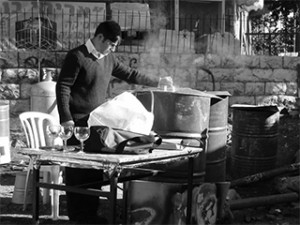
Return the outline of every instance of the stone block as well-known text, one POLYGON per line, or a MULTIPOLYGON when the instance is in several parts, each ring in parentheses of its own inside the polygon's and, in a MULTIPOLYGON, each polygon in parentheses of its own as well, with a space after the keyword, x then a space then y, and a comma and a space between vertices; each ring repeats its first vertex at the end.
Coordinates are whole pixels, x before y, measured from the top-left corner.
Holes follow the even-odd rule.
POLYGON ((265 93, 265 94, 270 95, 268 94, 274 95, 272 94, 278 95, 285 94, 287 90, 287 84, 284 82, 266 82, 265 93))
POLYGON ((38 81, 38 73, 37 69, 25 68, 10 68, 2 70, 2 82, 7 83, 22 83, 20 82, 34 83, 38 81))
POLYGON ((261 96, 256 96, 256 98, 257 104, 266 105, 274 104, 277 105, 282 106, 286 106, 287 108, 291 108, 295 106, 297 101, 297 97, 296 96, 280 95, 265 95, 261 96))
POLYGON ((273 71, 272 80, 275 81, 282 81, 286 82, 295 81, 297 80, 297 72, 296 70, 282 69, 274 69, 273 71))
POLYGON ((30 100, 29 98, 27 99, 22 99, 10 100, 10 113, 13 115, 14 114, 18 115, 23 112, 28 111, 30 111, 30 100))
POLYGON ((196 75, 195 75, 197 79, 197 81, 207 81, 205 82, 209 81, 212 82, 212 78, 206 71, 201 68, 197 68, 195 72, 196 75))
POLYGON ((235 69, 231 68, 211 68, 210 71, 211 71, 214 78, 215 82, 233 82, 235 79, 235 74, 236 76, 235 69))
POLYGON ((0 51, 0 68, 4 69, 7 68, 12 68, 20 66, 17 64, 19 63, 17 59, 19 58, 18 55, 20 53, 14 50, 12 51, 8 51, 10 52, 4 51, 0 51))
POLYGON ((260 68, 265 69, 275 69, 282 68, 283 64, 283 59, 282 57, 274 56, 261 56, 260 59, 260 68))
POLYGON ((245 94, 250 96, 254 95, 252 96, 259 95, 263 95, 265 91, 265 84, 262 82, 247 82, 245 85, 245 94))
POLYGON ((173 77, 173 75, 172 71, 171 71, 167 68, 159 68, 159 75, 160 77, 169 76, 173 77))
POLYGON ((243 82, 247 81, 251 82, 249 81, 256 82, 254 81, 259 81, 258 77, 254 76, 253 75, 253 70, 248 68, 237 68, 236 67, 235 72, 234 80, 237 81, 243 82))
POLYGON ((28 83, 23 83, 21 84, 20 85, 20 97, 21 99, 25 99, 30 98, 30 93, 32 85, 28 83))
POLYGON ((298 64, 300 64, 300 59, 299 55, 298 57, 289 57, 285 56, 284 58, 283 56, 283 68, 288 69, 294 70, 296 69, 298 64))
POLYGON ((181 54, 179 58, 179 61, 177 66, 179 65, 181 66, 185 66, 183 67, 188 68, 200 66, 204 66, 204 55, 188 54, 181 54))
POLYGON ((145 67, 139 68, 139 71, 142 73, 146 74, 150 76, 158 77, 160 76, 159 71, 157 67, 149 66, 145 67))
POLYGON ((10 117, 10 130, 13 131, 22 131, 22 126, 20 120, 18 116, 13 116, 15 117, 10 117))
POLYGON ((147 54, 143 53, 140 54, 140 64, 142 67, 150 65, 158 67, 156 66, 160 65, 160 59, 161 55, 157 52, 150 52, 150 55, 148 52, 147 54))
POLYGON ((168 54, 164 54, 160 56, 160 66, 163 67, 167 67, 172 69, 173 68, 181 67, 184 65, 180 64, 180 55, 168 54))
POLYGON ((297 82, 289 82, 285 83, 287 84, 287 89, 286 93, 287 95, 291 95, 296 96, 298 92, 298 87, 297 82))
POLYGON ((19 83, 18 69, 4 69, 3 71, 2 69, 1 82, 4 83, 19 83))
POLYGON ((205 60, 205 66, 209 68, 220 67, 221 67, 222 63, 222 57, 218 55, 206 54, 205 57, 204 62, 205 60))
POLYGON ((229 106, 233 105, 234 104, 247 104, 254 105, 255 103, 255 97, 253 96, 248 96, 242 95, 244 96, 230 96, 229 101, 229 106))
POLYGON ((225 90, 229 92, 232 96, 244 96, 245 94, 245 84, 241 82, 221 82, 220 84, 220 88, 221 90, 225 90))
POLYGON ((266 81, 273 81, 274 77, 273 79, 273 70, 271 69, 253 69, 252 71, 252 75, 253 79, 257 80, 255 81, 261 81, 259 82, 266 81))
POLYGON ((5 105, 5 104, 9 104, 10 102, 10 101, 6 99, 1 99, 0 97, 0 104, 5 105))
MULTIPOLYGON (((212 82, 206 82, 198 81, 196 84, 195 89, 202 91, 214 91, 214 87, 212 82)), ((219 84, 216 84, 215 86, 215 90, 219 90, 220 88, 219 89, 219 84)))
POLYGON ((255 68, 259 67, 259 58, 257 57, 248 56, 244 55, 241 55, 237 56, 233 56, 235 57, 230 56, 226 56, 222 58, 222 67, 229 68, 255 68))
POLYGON ((192 75, 188 70, 182 69, 179 68, 178 70, 177 67, 174 73, 173 80, 175 88, 176 87, 186 87, 195 88, 195 87, 196 81, 195 83, 196 76, 192 75))
POLYGON ((257 106, 258 105, 269 105, 278 104, 278 96, 276 95, 257 95, 259 96, 255 96, 257 106))
MULTIPOLYGON (((198 54, 194 56, 193 59, 191 59, 192 66, 196 68, 199 67, 204 67, 205 65, 205 55, 201 54, 198 54)), ((189 61, 186 59, 189 57, 182 57, 181 62, 181 64, 185 63, 185 61, 189 61)))
POLYGON ((7 99, 9 100, 14 99, 18 99, 20 95, 19 86, 18 84, 0 84, 0 99, 7 99))

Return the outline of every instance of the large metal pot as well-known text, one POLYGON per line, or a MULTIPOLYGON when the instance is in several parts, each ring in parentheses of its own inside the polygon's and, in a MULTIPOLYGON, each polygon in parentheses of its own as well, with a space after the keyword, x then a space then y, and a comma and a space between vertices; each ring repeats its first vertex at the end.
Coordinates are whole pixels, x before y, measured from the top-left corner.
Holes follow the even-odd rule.
MULTIPOLYGON (((153 130, 165 139, 175 139, 182 140, 182 144, 191 145, 194 147, 200 147, 204 149, 194 161, 194 181, 199 183, 203 181, 205 173, 205 164, 206 142, 209 123, 210 107, 211 97, 217 97, 216 96, 199 91, 187 88, 182 88, 172 92, 168 91, 164 91, 160 89, 145 89, 136 91, 135 93, 137 97, 148 110, 154 112, 154 121, 153 130)), ((185 182, 187 175, 187 159, 167 166, 167 170, 174 172, 165 176, 154 178, 157 180, 162 179, 163 181, 174 182, 185 182)), ((161 169, 162 166, 157 165, 157 169, 161 169)))
MULTIPOLYGON (((203 181, 205 172, 205 164, 206 142, 209 124, 211 98, 218 98, 217 96, 188 88, 181 88, 173 92, 169 91, 164 91, 160 89, 146 89, 134 91, 137 97, 148 110, 154 112, 154 119, 153 130, 165 139, 177 139, 182 140, 182 144, 203 148, 203 150, 194 162, 194 181, 199 183, 203 181)), ((175 178, 171 175, 164 176, 161 178, 165 181, 174 182, 182 182, 186 181, 187 173, 187 161, 183 161, 178 162, 168 166, 168 169, 173 172, 176 171, 175 178)), ((160 170, 160 165, 156 167, 160 170)))
POLYGON ((135 91, 136 96, 148 110, 154 112, 154 121, 153 130, 163 136, 179 138, 192 137, 200 137, 208 131, 209 118, 210 112, 210 105, 211 97, 218 97, 201 91, 188 88, 180 88, 173 92, 171 91, 164 91, 160 89, 144 89, 135 91))

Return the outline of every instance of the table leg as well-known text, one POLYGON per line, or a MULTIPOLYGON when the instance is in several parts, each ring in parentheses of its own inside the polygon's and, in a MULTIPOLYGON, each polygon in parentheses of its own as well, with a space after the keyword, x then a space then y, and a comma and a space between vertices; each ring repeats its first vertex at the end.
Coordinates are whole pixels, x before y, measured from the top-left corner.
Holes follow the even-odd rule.
POLYGON ((127 222, 128 205, 128 190, 129 182, 124 182, 123 185, 123 202, 122 206, 123 206, 122 214, 122 218, 123 224, 127 224, 128 220, 127 222))
POLYGON ((39 192, 40 192, 38 184, 39 180, 39 176, 40 170, 39 172, 39 167, 37 168, 33 167, 33 184, 32 182, 33 188, 32 186, 33 190, 33 223, 35 224, 39 224, 39 192))
POLYGON ((118 173, 114 173, 110 179, 110 200, 109 198, 110 206, 110 216, 109 220, 110 224, 116 224, 116 217, 117 193, 118 175, 118 173))
POLYGON ((192 157, 188 159, 188 187, 187 204, 187 211, 186 224, 191 224, 192 202, 193 183, 193 170, 194 170, 193 166, 194 161, 192 157))

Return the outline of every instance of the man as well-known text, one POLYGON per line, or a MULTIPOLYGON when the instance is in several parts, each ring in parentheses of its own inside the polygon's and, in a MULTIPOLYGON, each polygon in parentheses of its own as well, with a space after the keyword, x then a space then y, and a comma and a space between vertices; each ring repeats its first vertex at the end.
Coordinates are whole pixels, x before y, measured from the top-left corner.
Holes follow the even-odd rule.
MULTIPOLYGON (((114 52, 121 39, 121 30, 119 25, 113 21, 104 21, 98 26, 93 37, 84 44, 76 48, 69 51, 65 59, 57 81, 56 92, 57 103, 61 125, 82 126, 87 126, 87 122, 90 112, 100 105, 105 101, 108 87, 112 76, 131 83, 157 87, 158 83, 158 78, 146 76, 136 70, 130 68, 120 63, 112 53, 114 52)), ((67 192, 67 206, 69 219, 75 223, 92 224, 100 224, 106 222, 104 218, 100 218, 97 214, 99 197, 78 194, 67 192)), ((67 168, 65 169, 66 175, 66 185, 79 185, 88 183, 99 182, 102 178, 102 171, 89 169, 67 168)), ((78 145, 79 143, 74 136, 68 141, 68 145, 78 145)), ((98 185, 91 185, 92 188, 102 188, 98 185)), ((89 151, 88 146, 86 146, 84 151, 89 151)))

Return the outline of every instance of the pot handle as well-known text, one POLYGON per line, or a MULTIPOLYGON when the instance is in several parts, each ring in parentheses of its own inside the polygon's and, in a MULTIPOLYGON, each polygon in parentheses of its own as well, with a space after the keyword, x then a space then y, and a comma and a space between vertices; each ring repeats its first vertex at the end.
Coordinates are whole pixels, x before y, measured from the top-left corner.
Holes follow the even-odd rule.
MULTIPOLYGON (((151 106, 150 110, 152 110, 149 112, 154 113, 154 95, 152 90, 149 90, 151 99, 151 106)), ((130 91, 128 92, 135 93, 135 97, 137 94, 137 92, 133 91, 130 91)))
POLYGON ((154 95, 152 90, 150 90, 151 102, 151 113, 154 113, 154 95))

